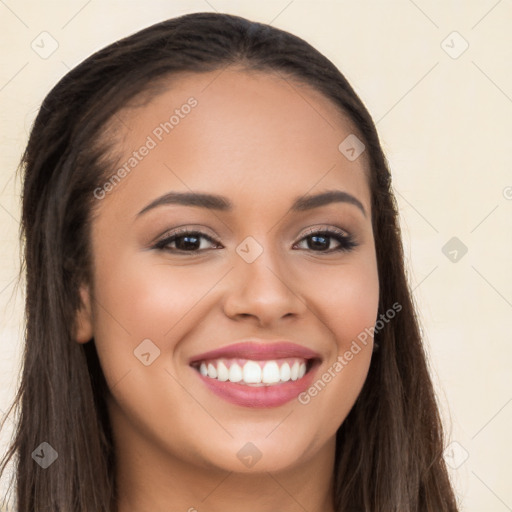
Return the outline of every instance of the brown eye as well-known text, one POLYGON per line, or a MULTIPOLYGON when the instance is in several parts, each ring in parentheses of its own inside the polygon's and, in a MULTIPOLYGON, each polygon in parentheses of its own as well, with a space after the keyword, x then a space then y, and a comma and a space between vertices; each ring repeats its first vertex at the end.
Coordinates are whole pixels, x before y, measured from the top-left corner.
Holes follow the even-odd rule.
POLYGON ((340 251, 350 251, 357 245, 352 236, 335 230, 322 230, 308 233, 305 237, 302 238, 300 242, 307 241, 307 249, 316 252, 330 253, 340 251), (331 239, 333 239, 338 243, 338 247, 330 248, 331 243, 331 239))
POLYGON ((211 237, 199 231, 191 231, 183 230, 178 232, 172 233, 155 244, 154 248, 161 250, 164 250, 172 252, 201 252, 209 248, 204 246, 209 244, 202 243, 203 239, 217 246, 219 244, 211 237))

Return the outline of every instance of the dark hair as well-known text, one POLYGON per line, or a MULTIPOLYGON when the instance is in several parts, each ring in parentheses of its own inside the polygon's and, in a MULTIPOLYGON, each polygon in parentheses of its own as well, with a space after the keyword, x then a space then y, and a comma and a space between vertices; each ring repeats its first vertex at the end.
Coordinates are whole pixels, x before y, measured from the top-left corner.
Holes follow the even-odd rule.
POLYGON ((180 72, 206 72, 234 66, 274 73, 310 86, 330 99, 351 122, 366 146, 380 292, 379 314, 386 312, 396 301, 403 307, 399 314, 374 335, 380 348, 373 356, 366 382, 351 412, 337 431, 334 500, 336 511, 356 510, 378 512, 453 512, 458 509, 443 458, 443 433, 411 293, 407 283, 397 209, 388 168, 373 121, 356 93, 333 63, 300 38, 270 26, 227 14, 195 13, 161 22, 116 42, 94 54, 64 76, 46 97, 35 120, 21 164, 24 171, 22 225, 26 274, 26 342, 23 357, 22 379, 9 415, 15 406, 19 414, 15 434, 1 469, 16 455, 16 488, 18 512, 49 511, 83 512, 116 510, 115 462, 111 430, 105 404, 106 384, 93 343, 75 343, 75 316, 81 305, 79 286, 91 280, 90 225, 95 202, 93 191, 105 181, 110 149, 102 136, 115 113, 160 81, 180 72), (32 451, 45 440, 59 452, 59 462, 42 471, 32 458, 32 451))

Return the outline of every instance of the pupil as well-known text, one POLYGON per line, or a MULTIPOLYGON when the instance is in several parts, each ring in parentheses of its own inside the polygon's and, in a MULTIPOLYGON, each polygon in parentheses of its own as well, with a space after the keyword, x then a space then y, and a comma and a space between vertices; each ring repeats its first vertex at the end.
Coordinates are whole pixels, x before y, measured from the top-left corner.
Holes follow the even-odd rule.
POLYGON ((183 250, 191 249, 200 247, 199 246, 198 241, 198 237, 193 235, 185 235, 187 236, 182 236, 176 239, 176 245, 178 249, 183 250), (196 242, 188 242, 180 243, 180 241, 191 240, 191 239, 195 241, 196 242))
POLYGON ((313 240, 313 244, 309 244, 310 248, 319 248, 324 249, 326 245, 325 243, 326 237, 321 235, 315 235, 311 237, 311 240, 313 240), (319 240, 323 240, 323 244, 322 242, 318 242, 319 240))

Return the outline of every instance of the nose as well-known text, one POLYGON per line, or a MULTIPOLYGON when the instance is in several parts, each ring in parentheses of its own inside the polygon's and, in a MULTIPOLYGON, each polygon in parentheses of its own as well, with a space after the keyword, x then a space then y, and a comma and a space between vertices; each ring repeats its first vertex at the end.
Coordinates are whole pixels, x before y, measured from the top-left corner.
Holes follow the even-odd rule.
POLYGON ((239 257, 235 264, 236 268, 231 273, 224 303, 224 312, 229 318, 239 321, 243 319, 257 323, 261 327, 276 326, 283 319, 303 316, 307 308, 305 301, 300 295, 289 271, 285 269, 285 262, 277 261, 277 257, 272 257, 269 251, 264 251, 254 262, 248 263, 239 257))

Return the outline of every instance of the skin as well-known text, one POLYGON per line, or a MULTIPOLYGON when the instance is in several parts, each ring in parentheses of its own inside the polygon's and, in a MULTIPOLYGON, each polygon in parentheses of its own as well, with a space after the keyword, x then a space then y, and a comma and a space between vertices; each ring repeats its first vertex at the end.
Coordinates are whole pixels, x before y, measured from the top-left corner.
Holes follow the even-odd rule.
POLYGON ((91 236, 94 270, 92 286, 82 286, 84 308, 78 313, 78 343, 94 340, 110 392, 108 403, 118 459, 119 512, 178 511, 333 511, 332 492, 335 434, 355 402, 365 380, 371 359, 372 339, 306 406, 295 400, 278 407, 258 409, 230 404, 207 389, 187 362, 192 356, 251 336, 271 340, 287 339, 317 351, 323 357, 316 378, 327 372, 363 330, 376 324, 378 301, 378 276, 371 220, 371 198, 367 180, 366 153, 351 163, 337 147, 354 129, 328 99, 311 88, 273 74, 230 68, 220 71, 174 77, 168 88, 143 106, 122 111, 113 122, 120 162, 125 162, 154 129, 192 96, 199 102, 96 207, 91 236), (146 205, 170 191, 212 193, 227 197, 233 204, 233 211, 213 211, 199 206, 163 205, 137 216, 146 205), (171 244, 166 250, 151 247, 169 231, 185 225, 215 238, 214 244, 201 238, 202 253, 175 253, 171 244), (297 213, 288 211, 295 197, 336 189, 350 193, 364 205, 366 216, 353 204, 338 202, 297 213), (354 237, 358 245, 350 251, 325 252, 339 246, 335 238, 325 239, 325 249, 310 248, 305 233, 309 229, 338 228, 354 237), (235 250, 248 235, 254 238, 264 251, 253 263, 247 263, 235 250), (147 367, 133 353, 143 339, 150 339, 161 351, 159 356, 147 367), (253 467, 246 467, 236 455, 250 441, 263 456, 253 467))

